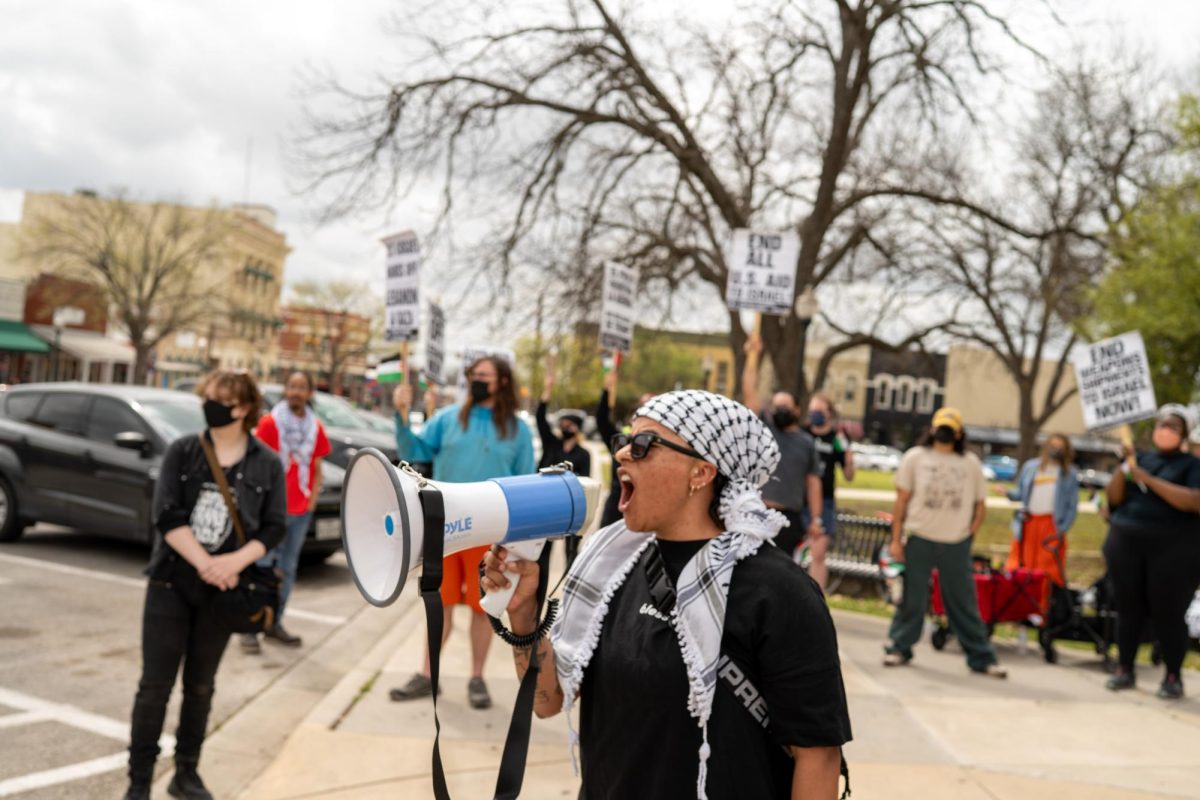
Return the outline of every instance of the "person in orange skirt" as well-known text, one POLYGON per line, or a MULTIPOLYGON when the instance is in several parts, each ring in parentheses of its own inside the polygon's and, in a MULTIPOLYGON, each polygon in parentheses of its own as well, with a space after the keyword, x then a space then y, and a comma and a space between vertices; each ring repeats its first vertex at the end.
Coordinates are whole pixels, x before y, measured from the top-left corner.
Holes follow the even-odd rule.
POLYGON ((1017 488, 1008 496, 1021 504, 1013 520, 1013 539, 1006 568, 1010 571, 1020 567, 1045 571, 1050 582, 1058 586, 1065 586, 1064 564, 1067 552, 1067 534, 1077 516, 1079 483, 1078 473, 1073 464, 1073 452, 1067 436, 1056 433, 1050 435, 1044 444, 1039 456, 1026 462, 1018 473, 1017 488))

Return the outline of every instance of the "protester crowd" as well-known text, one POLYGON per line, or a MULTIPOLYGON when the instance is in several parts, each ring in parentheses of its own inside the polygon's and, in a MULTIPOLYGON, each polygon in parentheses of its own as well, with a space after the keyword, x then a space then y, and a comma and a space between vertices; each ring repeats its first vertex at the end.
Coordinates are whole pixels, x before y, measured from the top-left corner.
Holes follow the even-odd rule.
MULTIPOLYGON (((814 787, 803 797, 832 798, 845 765, 838 754, 851 735, 834 625, 824 600, 829 554, 838 534, 835 485, 855 478, 855 462, 831 399, 819 391, 802 400, 782 389, 760 402, 757 363, 762 344, 751 337, 740 403, 696 389, 641 396, 623 419, 615 411, 616 370, 609 372, 591 416, 612 458, 611 483, 599 527, 581 553, 573 536, 566 545, 570 578, 552 636, 513 650, 518 677, 538 661, 536 713, 549 717, 577 705, 585 797, 788 796, 793 784, 814 787)), ((276 645, 302 646, 283 623, 330 446, 311 405, 313 379, 300 371, 288 377, 283 399, 266 414, 253 376, 218 370, 199 384, 207 430, 175 441, 166 452, 155 496, 155 539, 143 620, 143 667, 132 714, 128 800, 148 797, 168 700, 181 666, 183 688, 171 795, 198 800, 209 797, 197 768, 221 658, 234 631, 245 653, 261 652, 260 635, 276 645), (250 625, 242 608, 255 575, 273 598, 250 625)), ((1183 616, 1200 580, 1200 461, 1188 451, 1197 423, 1189 409, 1171 404, 1158 413, 1150 451, 1131 452, 1106 489, 1111 527, 1103 549, 1117 607, 1119 665, 1107 688, 1133 688, 1137 649, 1149 637, 1161 648, 1164 670, 1159 697, 1183 697, 1181 668, 1188 642, 1183 616)), ((934 569, 949 625, 973 674, 1005 678, 976 602, 972 548, 986 512, 987 482, 956 409, 940 408, 924 438, 905 454, 897 472, 887 559, 906 568, 882 658, 889 668, 909 664, 925 624, 934 569)), ((432 464, 433 479, 462 483, 525 474, 565 462, 578 475, 598 475, 585 434, 589 413, 578 409, 550 409, 556 383, 551 364, 534 417, 542 456, 535 466, 533 433, 519 414, 519 381, 508 360, 488 355, 466 365, 463 397, 433 411, 419 431, 410 424, 414 388, 405 380, 391 395, 399 458, 432 464)), ((1016 502, 1007 570, 1038 569, 1059 590, 1066 588, 1065 558, 1079 503, 1079 479, 1068 437, 1051 433, 1037 456, 1021 466, 1010 498, 1016 502)), ((523 637, 538 627, 538 578, 550 562, 512 561, 503 549, 482 546, 446 556, 441 593, 443 606, 467 605, 472 661, 466 699, 477 710, 493 704, 483 669, 495 633, 480 604, 481 594, 522 578, 507 608, 512 637, 523 637)), ((433 691, 428 650, 407 683, 389 690, 397 703, 429 697, 433 691)), ((446 613, 441 642, 449 641, 452 614, 446 613)))

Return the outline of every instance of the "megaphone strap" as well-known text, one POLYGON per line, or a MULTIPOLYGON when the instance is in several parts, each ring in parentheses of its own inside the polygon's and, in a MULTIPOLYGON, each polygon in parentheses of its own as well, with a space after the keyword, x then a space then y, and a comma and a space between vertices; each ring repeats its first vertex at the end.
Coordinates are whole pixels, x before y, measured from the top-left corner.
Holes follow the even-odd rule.
POLYGON ((424 540, 422 574, 419 587, 426 614, 435 735, 432 754, 432 781, 436 800, 450 800, 448 789, 440 752, 440 722, 437 711, 439 684, 441 637, 444 625, 444 609, 440 592, 443 574, 443 565, 445 510, 443 498, 439 490, 431 486, 420 489, 419 495, 423 511, 426 536, 424 540))

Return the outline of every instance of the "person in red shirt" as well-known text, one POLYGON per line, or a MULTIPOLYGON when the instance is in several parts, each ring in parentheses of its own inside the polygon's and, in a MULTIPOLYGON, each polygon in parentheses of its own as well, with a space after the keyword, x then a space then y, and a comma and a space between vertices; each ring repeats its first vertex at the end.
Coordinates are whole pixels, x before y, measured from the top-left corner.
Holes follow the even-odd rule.
MULTIPOLYGON (((311 376, 298 370, 288 377, 283 400, 261 419, 255 433, 260 440, 279 454, 285 468, 288 505, 287 514, 287 531, 283 542, 260 560, 258 565, 274 568, 282 573, 279 612, 274 626, 263 635, 286 646, 299 647, 302 639, 289 633, 282 624, 286 606, 295 579, 300 553, 316 507, 322 484, 321 459, 330 453, 331 448, 322 425, 309 406, 315 388, 311 376)), ((241 640, 243 649, 249 652, 260 651, 256 634, 243 634, 241 640)))

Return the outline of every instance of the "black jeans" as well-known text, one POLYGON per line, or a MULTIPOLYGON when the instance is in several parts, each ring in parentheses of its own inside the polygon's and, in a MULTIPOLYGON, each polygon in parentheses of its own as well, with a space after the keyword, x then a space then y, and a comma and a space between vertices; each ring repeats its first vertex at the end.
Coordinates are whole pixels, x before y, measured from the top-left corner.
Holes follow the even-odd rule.
POLYGON ((1120 663, 1123 668, 1132 670, 1146 620, 1152 621, 1155 637, 1160 645, 1166 672, 1179 675, 1188 644, 1185 614, 1200 580, 1200 536, 1192 531, 1170 532, 1127 530, 1112 526, 1104 545, 1103 551, 1113 584, 1118 615, 1117 636, 1120 663))
POLYGON ((159 753, 158 740, 163 730, 166 708, 182 660, 183 664, 183 691, 175 758, 178 763, 197 764, 205 735, 215 687, 215 675, 230 636, 229 631, 214 618, 209 609, 211 599, 217 590, 200 579, 194 568, 173 553, 168 557, 174 560, 165 580, 151 580, 147 590, 142 635, 143 667, 132 715, 130 755, 130 774, 133 779, 149 780, 159 753))

